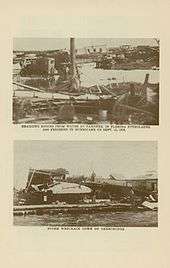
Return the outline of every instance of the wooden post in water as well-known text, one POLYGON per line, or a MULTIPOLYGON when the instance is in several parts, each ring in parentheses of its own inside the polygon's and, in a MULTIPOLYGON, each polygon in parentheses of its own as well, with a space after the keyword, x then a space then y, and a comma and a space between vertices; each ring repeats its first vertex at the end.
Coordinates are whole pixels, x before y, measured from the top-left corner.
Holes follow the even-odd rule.
POLYGON ((147 85, 149 80, 149 74, 147 73, 145 77, 144 85, 147 85))
POLYGON ((145 77, 144 84, 143 83, 144 90, 143 94, 145 103, 147 103, 147 90, 149 79, 149 74, 147 73, 145 77))

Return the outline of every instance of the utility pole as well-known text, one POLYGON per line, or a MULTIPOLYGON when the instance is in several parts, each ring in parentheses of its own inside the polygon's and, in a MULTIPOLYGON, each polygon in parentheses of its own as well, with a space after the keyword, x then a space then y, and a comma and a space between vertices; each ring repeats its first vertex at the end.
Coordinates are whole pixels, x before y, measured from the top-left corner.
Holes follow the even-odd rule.
POLYGON ((75 57, 75 38, 72 38, 71 36, 70 41, 70 51, 71 65, 71 71, 70 69, 72 77, 75 77, 76 76, 76 72, 75 61, 76 60, 75 57))
POLYGON ((76 60, 75 45, 75 38, 72 38, 71 36, 70 41, 70 53, 71 65, 70 69, 71 75, 71 87, 73 91, 79 91, 80 83, 80 82, 77 76, 76 65, 76 60))

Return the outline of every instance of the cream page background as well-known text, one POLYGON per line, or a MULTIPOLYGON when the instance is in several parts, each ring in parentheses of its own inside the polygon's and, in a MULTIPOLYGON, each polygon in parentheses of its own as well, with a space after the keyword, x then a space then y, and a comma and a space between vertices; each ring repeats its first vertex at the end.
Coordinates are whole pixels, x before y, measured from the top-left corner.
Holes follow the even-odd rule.
POLYGON ((0 42, 1 46, 1 84, 0 97, 1 151, 0 161, 1 165, 1 190, 0 250, 2 267, 48 267, 52 265, 58 267, 88 267, 92 268, 109 267, 142 267, 169 268, 168 250, 170 245, 168 240, 170 219, 169 208, 169 134, 170 110, 169 106, 170 92, 169 65, 170 53, 169 10, 170 1, 155 1, 148 0, 138 1, 86 1, 82 2, 76 1, 61 2, 57 1, 31 1, 23 2, 24 1, 0 2, 1 8, 0 24, 1 28, 0 42), (160 125, 147 129, 132 129, 125 133, 98 133, 82 132, 76 133, 62 132, 45 133, 41 130, 27 129, 12 125, 12 61, 13 37, 72 37, 107 37, 124 38, 136 37, 140 38, 147 37, 159 37, 161 50, 160 87, 160 125), (159 228, 125 228, 125 231, 49 231, 44 227, 23 227, 13 226, 12 206, 13 202, 13 140, 118 140, 153 140, 158 141, 159 204, 159 228))

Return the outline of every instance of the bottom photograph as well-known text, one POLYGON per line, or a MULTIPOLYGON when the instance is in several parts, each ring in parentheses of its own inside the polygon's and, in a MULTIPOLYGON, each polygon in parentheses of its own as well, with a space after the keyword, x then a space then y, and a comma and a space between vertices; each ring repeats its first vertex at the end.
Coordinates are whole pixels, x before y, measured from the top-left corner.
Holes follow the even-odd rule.
POLYGON ((157 141, 40 141, 36 140, 30 141, 18 140, 14 142, 14 171, 13 194, 13 224, 19 226, 50 226, 69 227, 73 226, 88 227, 158 227, 158 186, 157 163, 157 141))

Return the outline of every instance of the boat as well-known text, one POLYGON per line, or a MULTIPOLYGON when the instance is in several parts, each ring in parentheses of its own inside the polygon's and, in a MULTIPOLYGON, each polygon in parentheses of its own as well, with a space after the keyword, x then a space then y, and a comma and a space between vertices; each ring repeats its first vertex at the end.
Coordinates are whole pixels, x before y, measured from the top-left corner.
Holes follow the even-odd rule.
POLYGON ((82 202, 84 198, 92 194, 92 189, 84 185, 79 184, 75 183, 71 183, 66 181, 66 177, 67 171, 63 169, 54 169, 50 170, 46 169, 29 169, 28 178, 26 187, 23 192, 21 198, 25 198, 25 202, 24 205, 32 205, 51 204, 56 202, 77 203, 82 202))

